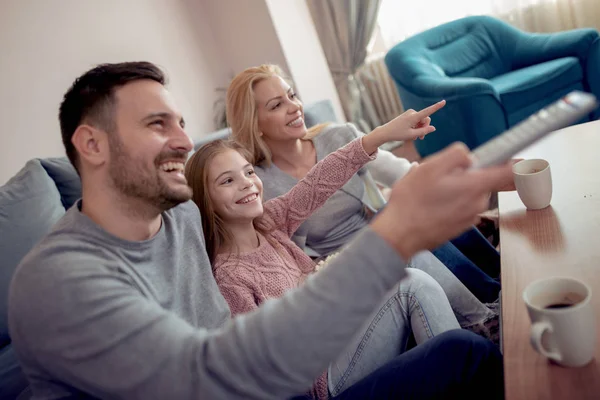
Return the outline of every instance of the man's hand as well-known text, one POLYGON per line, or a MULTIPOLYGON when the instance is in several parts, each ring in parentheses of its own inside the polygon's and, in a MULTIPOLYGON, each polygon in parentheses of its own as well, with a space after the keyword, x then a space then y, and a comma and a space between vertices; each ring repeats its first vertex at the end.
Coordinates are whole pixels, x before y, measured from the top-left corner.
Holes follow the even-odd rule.
POLYGON ((413 168, 405 177, 397 182, 392 189, 389 202, 386 207, 372 222, 372 229, 379 234, 394 247, 406 260, 419 251, 436 247, 472 226, 478 219, 478 214, 487 209, 489 192, 496 191, 512 182, 512 164, 475 170, 468 169, 471 164, 468 148, 462 144, 455 144, 444 150, 426 159, 417 168, 413 168))
MULTIPOLYGON (((515 191, 516 189, 515 182, 514 184, 514 179, 511 179, 511 182, 509 183, 505 186, 498 189, 499 193, 501 191, 515 191)), ((520 158, 518 159, 513 159, 509 161, 510 165, 512 166, 518 162, 519 162, 525 159, 520 158)))

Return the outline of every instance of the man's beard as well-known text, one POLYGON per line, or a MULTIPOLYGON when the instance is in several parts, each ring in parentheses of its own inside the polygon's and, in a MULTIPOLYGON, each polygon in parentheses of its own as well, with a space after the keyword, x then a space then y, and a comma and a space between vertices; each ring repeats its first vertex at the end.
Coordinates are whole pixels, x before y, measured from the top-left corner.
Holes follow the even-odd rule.
POLYGON ((167 159, 179 159, 184 163, 188 153, 173 151, 160 154, 154 161, 154 169, 149 171, 144 168, 143 161, 132 158, 126 151, 121 141, 113 133, 109 140, 111 159, 109 170, 110 177, 116 189, 124 195, 144 201, 149 205, 157 208, 161 212, 169 209, 179 204, 190 200, 192 196, 191 188, 181 185, 176 189, 170 188, 160 175, 160 162, 167 159))

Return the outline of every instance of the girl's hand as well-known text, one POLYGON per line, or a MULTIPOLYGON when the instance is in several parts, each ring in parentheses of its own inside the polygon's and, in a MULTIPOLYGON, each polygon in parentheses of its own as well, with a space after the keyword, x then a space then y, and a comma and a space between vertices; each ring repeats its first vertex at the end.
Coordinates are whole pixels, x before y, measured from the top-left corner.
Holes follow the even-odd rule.
POLYGON ((446 101, 443 100, 420 111, 409 109, 391 121, 374 129, 371 133, 363 137, 363 146, 368 155, 376 151, 378 147, 388 142, 414 140, 418 138, 422 138, 436 129, 431 123, 431 115, 446 105, 446 101))

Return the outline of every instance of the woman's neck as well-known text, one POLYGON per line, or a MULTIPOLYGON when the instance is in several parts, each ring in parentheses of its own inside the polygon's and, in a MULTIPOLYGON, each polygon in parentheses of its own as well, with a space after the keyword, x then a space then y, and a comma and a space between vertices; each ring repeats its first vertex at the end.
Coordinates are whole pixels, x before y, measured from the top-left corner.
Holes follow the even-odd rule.
POLYGON ((227 228, 231 234, 233 242, 225 246, 224 252, 230 253, 231 252, 246 252, 254 250, 260 245, 258 234, 251 220, 250 222, 238 223, 232 223, 227 228))
POLYGON ((312 142, 313 141, 298 139, 294 141, 278 142, 271 142, 267 143, 272 155, 272 161, 278 168, 299 179, 303 178, 306 174, 316 163, 316 150, 312 142))

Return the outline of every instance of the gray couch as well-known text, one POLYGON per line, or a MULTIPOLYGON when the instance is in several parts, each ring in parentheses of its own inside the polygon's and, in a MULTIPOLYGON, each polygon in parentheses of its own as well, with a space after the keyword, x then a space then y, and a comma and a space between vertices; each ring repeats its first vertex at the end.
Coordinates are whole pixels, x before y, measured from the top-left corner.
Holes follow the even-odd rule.
MULTIPOLYGON (((29 250, 40 240, 74 203, 81 195, 81 184, 76 172, 66 158, 31 159, 21 171, 0 188, 0 289, 0 399, 28 398, 27 383, 16 360, 8 331, 7 316, 7 293, 11 277, 16 267, 29 250)), ((336 120, 331 103, 326 100, 305 107, 305 119, 308 127, 323 122, 332 122, 336 120)), ((195 142, 195 149, 208 142, 230 135, 227 129, 210 134, 195 142)))

